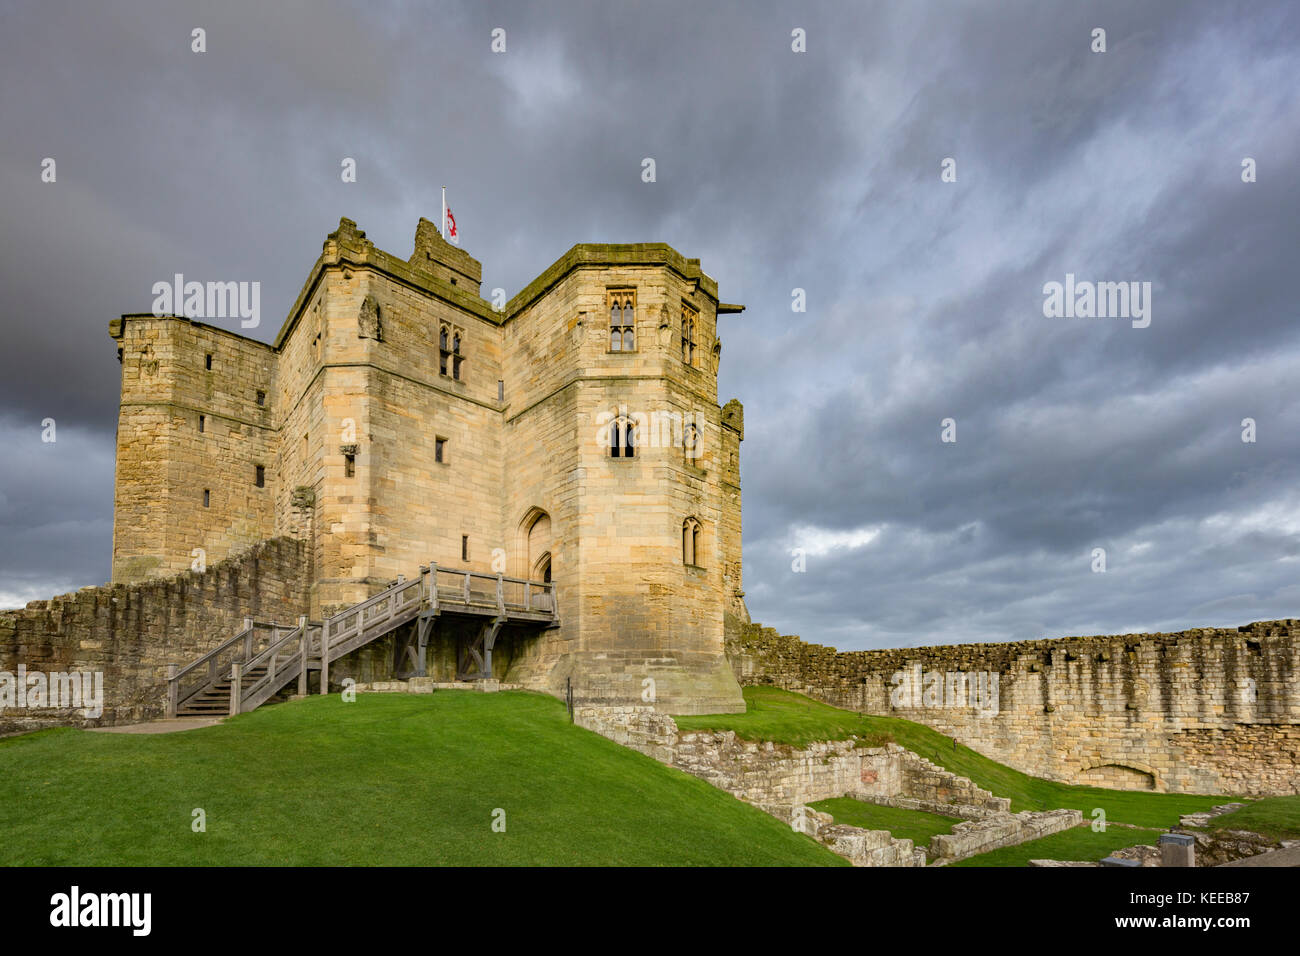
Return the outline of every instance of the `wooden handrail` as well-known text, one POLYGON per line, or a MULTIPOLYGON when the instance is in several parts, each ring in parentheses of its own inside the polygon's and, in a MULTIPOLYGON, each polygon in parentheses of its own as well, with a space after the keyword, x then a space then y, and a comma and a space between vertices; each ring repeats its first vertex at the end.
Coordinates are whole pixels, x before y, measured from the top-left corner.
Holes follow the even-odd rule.
POLYGON ((419 577, 408 581, 400 575, 378 593, 316 623, 300 617, 296 626, 245 619, 242 630, 184 667, 167 666, 167 713, 174 715, 181 704, 228 679, 231 685, 231 713, 241 713, 248 702, 255 707, 297 675, 302 693, 310 660, 320 661, 322 693, 327 691, 329 663, 411 617, 419 608, 454 611, 459 603, 479 614, 491 608, 504 619, 513 611, 536 615, 525 620, 549 617, 551 626, 558 624, 555 583, 481 572, 440 568, 432 561, 419 569, 419 577), (207 664, 207 677, 182 693, 181 681, 207 664), (438 573, 455 583, 440 593, 438 573), (266 664, 266 674, 248 684, 251 673, 266 664), (258 647, 258 631, 269 631, 266 647, 258 647), (513 597, 507 597, 507 586, 517 586, 522 592, 522 602, 517 590, 513 597), (296 639, 299 643, 282 663, 280 658, 296 639), (234 652, 229 664, 219 665, 220 656, 234 652))

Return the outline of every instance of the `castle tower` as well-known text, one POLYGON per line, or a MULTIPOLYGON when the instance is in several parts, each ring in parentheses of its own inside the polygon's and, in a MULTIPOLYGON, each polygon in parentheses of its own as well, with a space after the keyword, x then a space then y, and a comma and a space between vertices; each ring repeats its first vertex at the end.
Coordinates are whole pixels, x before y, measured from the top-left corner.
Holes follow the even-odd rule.
POLYGON ((508 634, 496 658, 502 678, 560 694, 570 679, 580 700, 654 704, 672 713, 705 713, 744 708, 723 652, 723 616, 741 597, 739 451, 744 419, 738 402, 717 404, 718 316, 743 309, 719 301, 715 280, 665 244, 577 245, 500 309, 480 296, 481 265, 421 219, 412 256, 405 261, 375 248, 346 218, 330 236, 276 340, 269 346, 188 318, 128 315, 110 325, 123 362, 114 535, 114 581, 128 581, 187 569, 197 548, 209 563, 271 535, 307 538, 313 554, 312 615, 325 615, 369 596, 400 574, 411 576, 424 564, 554 582, 561 625, 540 634, 508 634))

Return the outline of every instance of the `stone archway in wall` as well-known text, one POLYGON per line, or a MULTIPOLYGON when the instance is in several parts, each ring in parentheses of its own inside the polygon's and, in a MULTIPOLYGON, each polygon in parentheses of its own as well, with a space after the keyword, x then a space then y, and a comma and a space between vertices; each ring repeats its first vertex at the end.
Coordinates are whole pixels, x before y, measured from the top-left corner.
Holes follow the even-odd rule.
POLYGON ((547 512, 538 506, 529 509, 520 522, 516 549, 515 576, 531 580, 542 580, 543 573, 549 576, 553 573, 552 562, 553 547, 551 518, 547 512))
POLYGON ((1113 762, 1099 762, 1079 772, 1073 783, 1119 790, 1138 790, 1164 792, 1165 787, 1155 770, 1146 766, 1113 762))

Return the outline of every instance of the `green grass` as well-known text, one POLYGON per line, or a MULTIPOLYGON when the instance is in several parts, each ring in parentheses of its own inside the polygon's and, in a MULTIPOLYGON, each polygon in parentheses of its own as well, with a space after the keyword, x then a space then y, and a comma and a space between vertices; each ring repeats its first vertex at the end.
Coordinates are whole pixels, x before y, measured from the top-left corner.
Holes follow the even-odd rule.
POLYGON ((1155 845, 1162 831, 1155 829, 1135 829, 1124 827, 1107 827, 1106 832, 1095 833, 1087 822, 1083 825, 1038 839, 967 858, 947 865, 958 867, 1024 867, 1033 859, 1098 862, 1119 849, 1140 844, 1155 845))
MULTIPOLYGON (((1300 839, 1300 796, 1291 795, 1260 798, 1242 808, 1212 819, 1205 829, 1237 829, 1255 832, 1275 840, 1300 839)), ((1225 797, 1220 802, 1229 802, 1225 797)))
POLYGON ((363 694, 352 704, 332 695, 270 706, 210 728, 152 736, 53 730, 0 741, 0 865, 843 865, 847 862, 778 820, 694 778, 569 724, 563 703, 546 696, 519 692, 483 693, 443 692, 425 696, 363 694), (207 833, 191 832, 193 809, 206 811, 207 833), (505 809, 506 833, 492 831, 494 809, 505 809))
POLYGON ((961 819, 927 812, 878 805, 847 797, 819 801, 810 805, 813 809, 832 814, 836 823, 874 830, 889 830, 894 839, 910 839, 916 847, 927 847, 932 836, 949 833, 954 824, 961 819))
POLYGON ((744 739, 765 739, 801 746, 816 740, 844 739, 853 734, 874 740, 889 739, 952 772, 964 776, 998 796, 1012 798, 1011 811, 1078 808, 1089 823, 1096 809, 1104 810, 1107 821, 1162 828, 1176 825, 1181 815, 1206 809, 1227 801, 1228 797, 1112 790, 1063 784, 1030 776, 995 761, 922 724, 898 718, 865 715, 833 707, 799 694, 770 687, 753 686, 742 688, 749 710, 745 713, 674 718, 682 730, 733 730, 744 739))
POLYGON ((833 707, 799 694, 769 687, 748 686, 742 689, 747 708, 745 713, 733 714, 673 717, 682 732, 698 730, 731 730, 743 739, 781 743, 801 748, 818 741, 843 740, 854 734, 864 739, 864 745, 879 746, 892 740, 888 733, 874 728, 865 721, 863 715, 833 707))

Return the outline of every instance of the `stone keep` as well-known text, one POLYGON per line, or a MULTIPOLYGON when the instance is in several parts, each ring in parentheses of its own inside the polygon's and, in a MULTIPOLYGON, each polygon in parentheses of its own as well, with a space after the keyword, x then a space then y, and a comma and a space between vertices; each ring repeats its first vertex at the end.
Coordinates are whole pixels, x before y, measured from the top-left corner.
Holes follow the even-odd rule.
POLYGON ((273 345, 186 318, 131 314, 109 323, 122 367, 115 492, 113 581, 124 584, 189 570, 275 537, 295 537, 308 545, 310 612, 315 619, 368 597, 401 574, 413 578, 421 564, 555 582, 560 627, 516 638, 497 659, 504 679, 561 694, 569 677, 582 700, 655 704, 670 713, 743 711, 740 689, 724 656, 724 612, 742 616, 739 448, 744 426, 741 403, 717 401, 718 316, 744 308, 719 302, 716 281, 666 244, 578 244, 500 309, 480 296, 481 264, 421 220, 408 261, 380 251, 346 218, 325 244, 273 345), (633 456, 624 455, 631 425, 633 456))

